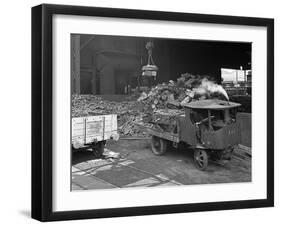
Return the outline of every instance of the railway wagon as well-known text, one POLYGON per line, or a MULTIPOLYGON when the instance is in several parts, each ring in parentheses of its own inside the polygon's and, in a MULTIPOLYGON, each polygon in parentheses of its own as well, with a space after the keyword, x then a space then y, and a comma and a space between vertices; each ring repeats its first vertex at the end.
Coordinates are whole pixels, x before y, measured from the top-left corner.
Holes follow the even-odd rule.
POLYGON ((72 146, 74 150, 78 150, 84 148, 90 147, 96 157, 101 157, 104 151, 104 147, 107 140, 111 139, 118 140, 119 136, 117 128, 117 114, 110 114, 108 115, 99 115, 83 117, 78 117, 72 118, 72 146))

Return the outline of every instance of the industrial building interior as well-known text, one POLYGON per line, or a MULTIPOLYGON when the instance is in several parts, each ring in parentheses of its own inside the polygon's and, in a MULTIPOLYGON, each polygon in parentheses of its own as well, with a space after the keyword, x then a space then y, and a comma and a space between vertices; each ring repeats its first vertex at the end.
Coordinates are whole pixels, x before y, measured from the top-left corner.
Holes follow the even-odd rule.
POLYGON ((71 61, 72 93, 81 94, 110 95, 122 95, 128 93, 128 87, 133 89, 140 85, 139 79, 142 74, 142 66, 147 65, 148 53, 145 47, 148 41, 153 41, 154 46, 153 51, 153 59, 158 68, 155 84, 177 79, 182 74, 187 72, 192 74, 207 75, 213 78, 217 83, 221 83, 221 68, 227 68, 237 70, 243 69, 249 71, 251 68, 251 43, 245 43, 213 41, 191 40, 168 39, 145 37, 133 37, 83 34, 71 34, 71 61))

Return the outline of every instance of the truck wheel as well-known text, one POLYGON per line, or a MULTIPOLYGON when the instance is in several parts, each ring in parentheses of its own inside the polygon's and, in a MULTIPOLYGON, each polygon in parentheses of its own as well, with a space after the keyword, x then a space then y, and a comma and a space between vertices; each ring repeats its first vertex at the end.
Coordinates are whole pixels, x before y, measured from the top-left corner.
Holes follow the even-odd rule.
POLYGON ((93 153, 96 158, 101 158, 103 155, 105 143, 104 141, 101 141, 97 143, 92 145, 92 149, 93 153))
POLYGON ((206 170, 206 169, 208 165, 208 156, 206 151, 201 149, 196 149, 194 152, 194 160, 195 166, 199 169, 203 171, 206 170))
POLYGON ((154 136, 152 136, 151 144, 152 152, 156 155, 162 155, 166 152, 167 148, 167 141, 164 139, 154 136))

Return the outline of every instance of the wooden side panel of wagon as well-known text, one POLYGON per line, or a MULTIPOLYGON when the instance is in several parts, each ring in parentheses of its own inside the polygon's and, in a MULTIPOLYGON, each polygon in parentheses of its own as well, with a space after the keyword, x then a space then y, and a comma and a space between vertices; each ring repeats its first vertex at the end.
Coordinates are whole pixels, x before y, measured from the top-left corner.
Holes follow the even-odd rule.
POLYGON ((111 139, 113 135, 117 134, 118 127, 117 124, 117 115, 113 115, 115 114, 111 115, 105 115, 104 118, 104 140, 106 140, 111 139))
POLYGON ((100 115, 98 116, 90 116, 86 117, 74 118, 72 120, 72 143, 74 147, 74 148, 78 148, 83 146, 83 145, 110 139, 118 135, 117 126, 117 115, 100 115))
POLYGON ((94 142, 102 141, 103 140, 104 128, 104 117, 102 116, 89 116, 91 117, 86 117, 85 121, 86 127, 86 137, 85 142, 86 144, 94 142))
POLYGON ((81 118, 73 118, 72 121, 72 145, 76 148, 77 148, 83 145, 85 141, 85 135, 86 137, 85 130, 85 118, 83 117, 79 117, 81 118))

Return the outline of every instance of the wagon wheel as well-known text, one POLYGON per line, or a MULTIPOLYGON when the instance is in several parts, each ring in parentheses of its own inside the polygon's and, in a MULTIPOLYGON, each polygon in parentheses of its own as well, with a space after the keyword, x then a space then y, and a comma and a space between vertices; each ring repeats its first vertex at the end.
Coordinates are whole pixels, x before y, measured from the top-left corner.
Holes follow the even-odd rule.
POLYGON ((194 160, 195 166, 199 169, 204 171, 204 169, 205 171, 208 165, 208 156, 206 151, 201 149, 196 149, 194 152, 194 160))
POLYGON ((97 143, 92 145, 92 149, 93 153, 96 158, 101 158, 103 155, 105 143, 104 141, 101 141, 97 143))
POLYGON ((167 148, 167 141, 164 139, 154 136, 152 136, 151 143, 152 152, 156 155, 162 155, 166 152, 167 148))

